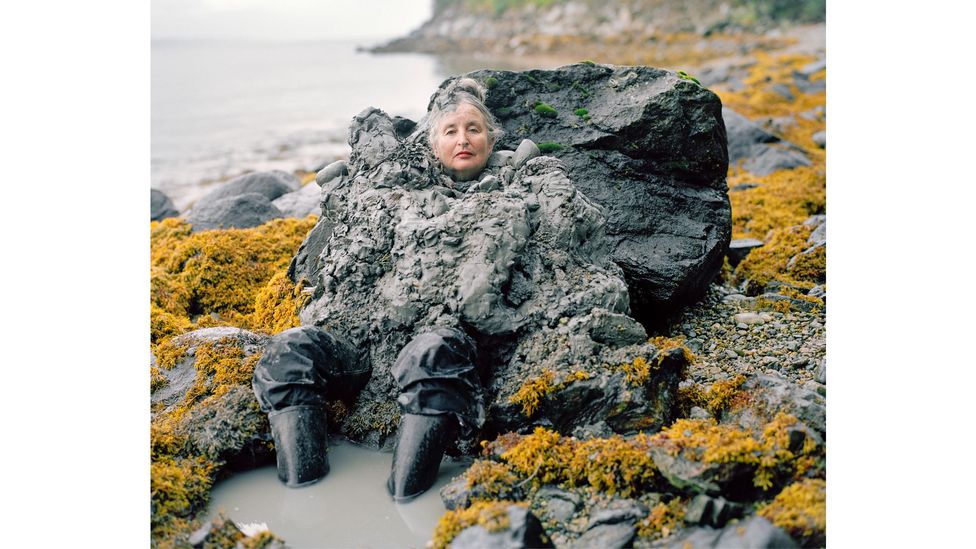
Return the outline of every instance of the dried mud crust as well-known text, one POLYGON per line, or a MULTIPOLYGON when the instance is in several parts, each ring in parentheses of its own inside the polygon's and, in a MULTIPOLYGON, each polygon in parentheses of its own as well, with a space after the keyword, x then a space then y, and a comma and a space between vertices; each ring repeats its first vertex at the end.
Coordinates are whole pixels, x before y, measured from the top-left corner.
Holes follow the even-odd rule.
POLYGON ((669 337, 683 337, 685 344, 695 356, 687 371, 690 380, 703 384, 731 379, 738 375, 777 374, 799 385, 822 394, 826 391, 823 374, 817 379, 825 367, 826 343, 826 308, 816 308, 811 312, 796 311, 782 312, 757 309, 756 299, 747 297, 734 288, 719 284, 712 284, 705 297, 697 304, 687 308, 671 320, 665 335, 669 337))

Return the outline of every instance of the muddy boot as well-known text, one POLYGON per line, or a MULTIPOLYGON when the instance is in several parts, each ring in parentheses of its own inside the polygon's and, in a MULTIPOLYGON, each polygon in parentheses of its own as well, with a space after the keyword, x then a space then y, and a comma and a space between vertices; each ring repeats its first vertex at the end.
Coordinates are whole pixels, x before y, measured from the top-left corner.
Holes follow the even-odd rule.
POLYGON ((270 412, 268 416, 271 426, 277 458, 277 470, 279 479, 289 487, 298 487, 311 484, 323 478, 329 471, 327 439, 327 419, 325 407, 309 405, 297 405, 270 412))
POLYGON ((451 415, 438 415, 432 416, 412 414, 402 414, 393 457, 391 474, 386 485, 395 502, 405 503, 420 495, 431 487, 436 479, 447 439, 456 420, 451 415))

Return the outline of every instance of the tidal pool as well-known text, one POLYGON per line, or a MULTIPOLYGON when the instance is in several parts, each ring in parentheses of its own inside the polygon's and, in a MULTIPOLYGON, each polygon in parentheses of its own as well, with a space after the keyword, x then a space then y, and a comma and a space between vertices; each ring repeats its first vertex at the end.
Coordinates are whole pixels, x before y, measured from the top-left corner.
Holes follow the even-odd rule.
POLYGON ((470 460, 461 461, 443 460, 436 483, 426 493, 407 504, 395 504, 385 488, 393 454, 370 450, 342 441, 331 439, 329 449, 331 471, 324 479, 310 486, 299 488, 287 488, 278 480, 275 466, 269 466, 238 474, 216 484, 211 493, 207 517, 212 517, 220 510, 248 533, 267 528, 295 549, 354 548, 423 548, 431 538, 436 523, 445 510, 439 495, 440 489, 470 464, 470 460))

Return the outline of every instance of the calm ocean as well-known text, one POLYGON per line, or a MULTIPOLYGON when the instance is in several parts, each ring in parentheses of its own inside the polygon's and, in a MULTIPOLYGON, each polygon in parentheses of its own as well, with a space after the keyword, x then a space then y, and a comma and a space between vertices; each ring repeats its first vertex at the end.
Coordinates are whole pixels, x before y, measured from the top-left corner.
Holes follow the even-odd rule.
POLYGON ((166 192, 183 212, 214 183, 248 171, 269 169, 306 170, 348 155, 346 136, 349 123, 357 113, 370 105, 417 121, 425 112, 429 97, 451 69, 431 56, 418 54, 371 54, 356 51, 357 42, 260 43, 205 41, 153 41, 151 49, 151 186, 166 192))

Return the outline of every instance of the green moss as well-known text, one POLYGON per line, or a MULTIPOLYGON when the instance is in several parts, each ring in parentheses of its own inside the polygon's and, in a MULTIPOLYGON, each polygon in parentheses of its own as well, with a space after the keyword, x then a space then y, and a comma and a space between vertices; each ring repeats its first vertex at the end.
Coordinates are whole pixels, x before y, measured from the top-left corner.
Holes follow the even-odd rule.
POLYGON ((534 111, 541 116, 549 118, 555 118, 558 113, 554 108, 543 102, 537 102, 534 107, 534 111))
POLYGON ((545 154, 563 149, 564 145, 558 143, 550 142, 546 142, 538 144, 541 153, 545 154))
POLYGON ((704 87, 699 80, 686 72, 682 70, 678 70, 677 73, 680 78, 690 81, 696 84, 701 87, 704 87))
POLYGON ((591 66, 595 66, 596 64, 594 61, 590 60, 584 60, 579 62, 582 64, 583 64, 591 66))
POLYGON ((590 91, 583 86, 577 81, 573 81, 571 88, 575 90, 580 93, 581 97, 584 99, 589 98, 591 95, 590 91))
POLYGON ((513 110, 509 107, 498 107, 494 112, 500 117, 504 118, 510 116, 513 110))
POLYGON ((588 118, 588 110, 585 108, 578 108, 574 110, 574 114, 580 117, 588 118))
POLYGON ((498 82, 498 78, 491 76, 489 76, 485 81, 485 87, 490 90, 496 86, 498 82))

